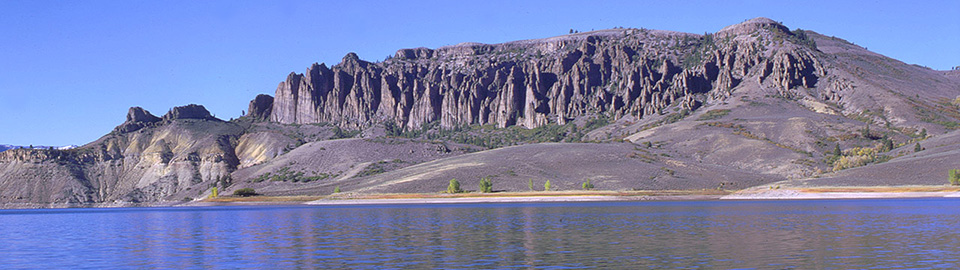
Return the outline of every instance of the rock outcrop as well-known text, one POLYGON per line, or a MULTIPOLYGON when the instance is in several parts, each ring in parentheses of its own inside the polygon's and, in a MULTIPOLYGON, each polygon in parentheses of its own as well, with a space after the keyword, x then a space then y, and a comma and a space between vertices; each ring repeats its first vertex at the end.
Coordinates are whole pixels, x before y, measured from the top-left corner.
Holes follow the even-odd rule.
POLYGON ((248 112, 246 116, 252 118, 256 120, 269 120, 272 111, 274 99, 273 97, 268 95, 260 94, 255 99, 251 101, 248 107, 248 112))
POLYGON ((153 115, 148 111, 140 107, 131 107, 128 112, 126 118, 126 122, 137 122, 152 123, 157 122, 161 120, 160 118, 153 115))
POLYGON ((380 122, 390 122, 412 130, 435 120, 444 128, 475 124, 494 124, 499 127, 517 125, 533 128, 550 123, 562 124, 579 116, 594 113, 606 113, 618 117, 637 117, 662 113, 671 105, 693 110, 708 99, 723 98, 749 74, 757 75, 761 82, 768 81, 785 91, 798 86, 813 87, 825 71, 814 55, 817 49, 798 45, 772 45, 774 40, 797 39, 787 28, 768 19, 754 19, 722 31, 722 35, 702 35, 638 29, 617 29, 587 32, 545 39, 520 41, 493 45, 468 43, 434 49, 422 48, 399 50, 393 58, 380 63, 365 62, 351 52, 337 65, 314 64, 302 74, 292 73, 277 88, 269 120, 288 124, 331 123, 343 126, 363 126, 380 122))
POLYGON ((59 203, 100 203, 117 201, 132 202, 151 202, 201 196, 212 185, 226 186, 232 182, 230 175, 240 164, 235 146, 244 130, 236 124, 222 121, 212 117, 206 109, 197 104, 174 108, 161 119, 138 107, 130 108, 126 121, 109 134, 90 144, 74 149, 65 150, 43 149, 16 149, 0 152, 0 202, 59 203))
POLYGON ((210 112, 201 105, 193 104, 189 104, 189 105, 177 107, 172 108, 169 112, 162 117, 163 120, 167 121, 179 119, 189 119, 212 120, 217 119, 211 115, 210 112))
POLYGON ((115 132, 126 133, 136 131, 144 127, 152 125, 158 122, 162 119, 153 115, 148 111, 140 107, 131 107, 128 112, 125 122, 118 126, 114 130, 115 132))

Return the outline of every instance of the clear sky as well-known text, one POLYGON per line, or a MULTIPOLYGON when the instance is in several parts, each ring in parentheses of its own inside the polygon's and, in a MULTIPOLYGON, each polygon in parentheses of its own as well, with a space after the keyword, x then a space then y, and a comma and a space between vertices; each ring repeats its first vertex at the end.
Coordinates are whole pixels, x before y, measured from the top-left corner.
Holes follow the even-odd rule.
POLYGON ((787 1, 778 4, 771 1, 358 1, 176 1, 81 1, 1 0, 0 5, 0 144, 30 145, 80 145, 95 140, 123 121, 129 106, 142 106, 159 117, 175 106, 193 103, 204 105, 220 119, 239 117, 251 99, 261 93, 273 94, 278 83, 291 71, 302 72, 315 61, 335 65, 349 51, 368 61, 381 60, 401 48, 445 46, 464 42, 496 43, 566 34, 571 28, 583 31, 620 27, 659 29, 696 33, 714 32, 725 26, 760 16, 783 22, 787 27, 808 29, 846 39, 874 51, 905 62, 945 70, 960 64, 960 1, 787 1))

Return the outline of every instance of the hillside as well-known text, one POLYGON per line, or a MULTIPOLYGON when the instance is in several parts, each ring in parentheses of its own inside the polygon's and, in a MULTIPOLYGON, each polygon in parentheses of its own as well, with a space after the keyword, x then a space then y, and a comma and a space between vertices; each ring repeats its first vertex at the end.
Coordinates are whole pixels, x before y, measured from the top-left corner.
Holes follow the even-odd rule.
POLYGON ((132 107, 125 122, 99 140, 71 150, 16 149, 0 152, 0 203, 77 203, 182 201, 207 196, 214 186, 227 193, 246 186, 272 195, 326 195, 338 186, 346 192, 377 193, 436 192, 444 189, 448 179, 457 178, 470 190, 481 177, 491 177, 497 190, 524 191, 532 180, 539 187, 549 179, 559 189, 576 189, 589 178, 599 190, 740 189, 774 183, 795 185, 872 185, 943 184, 946 170, 960 167, 954 160, 955 129, 960 128, 960 77, 956 71, 936 71, 891 59, 845 41, 806 30, 792 30, 773 20, 758 17, 704 35, 645 29, 613 29, 497 44, 466 43, 438 48, 402 49, 384 62, 367 62, 350 52, 337 65, 313 64, 303 74, 291 73, 278 85, 274 96, 259 95, 250 102, 247 116, 231 121, 216 120, 200 105, 176 107, 161 118, 132 107), (926 150, 912 151, 917 142, 926 150))

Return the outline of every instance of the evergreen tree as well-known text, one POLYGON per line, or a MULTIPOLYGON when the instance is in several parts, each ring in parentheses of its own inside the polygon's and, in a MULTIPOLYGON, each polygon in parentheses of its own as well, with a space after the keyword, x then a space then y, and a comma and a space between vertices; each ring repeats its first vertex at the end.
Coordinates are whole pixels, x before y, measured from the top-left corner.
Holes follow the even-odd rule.
POLYGON ((918 152, 923 150, 920 144, 916 142, 914 150, 916 152, 918 152))
POLYGON ((545 183, 544 187, 544 191, 549 191, 551 188, 551 184, 549 180, 548 179, 545 183))
POLYGON ((839 145, 839 143, 838 142, 835 146, 835 147, 832 154, 835 156, 842 156, 842 151, 839 145))

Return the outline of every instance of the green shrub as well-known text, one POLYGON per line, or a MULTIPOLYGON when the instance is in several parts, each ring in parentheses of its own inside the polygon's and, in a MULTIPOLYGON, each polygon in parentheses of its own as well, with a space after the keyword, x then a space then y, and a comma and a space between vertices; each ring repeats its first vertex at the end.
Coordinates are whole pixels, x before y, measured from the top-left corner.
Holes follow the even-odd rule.
POLYGON ((549 191, 551 188, 551 184, 549 180, 547 180, 544 185, 544 191, 549 191))
POLYGON ((340 193, 341 191, 340 187, 338 186, 336 186, 333 192, 334 193, 340 193))
POLYGON ((922 146, 918 143, 916 143, 915 146, 914 150, 915 152, 919 152, 923 150, 922 146))
POLYGON ((335 174, 319 173, 314 176, 305 176, 304 172, 298 171, 285 166, 273 172, 268 172, 259 176, 251 181, 254 182, 272 181, 289 182, 308 182, 321 180, 338 177, 340 174, 335 174))
POLYGON ((243 188, 235 191, 234 191, 233 195, 236 196, 246 197, 250 196, 254 196, 258 195, 253 188, 243 188))
POLYGON ((334 135, 330 138, 332 139, 351 138, 359 134, 361 130, 349 130, 345 131, 339 127, 335 126, 333 130, 334 135))
POLYGON ((530 191, 534 191, 533 184, 533 183, 532 179, 529 179, 528 186, 528 187, 530 191))
POLYGON ((447 193, 453 194, 456 193, 462 193, 463 191, 460 187, 460 183, 455 179, 451 179, 448 186, 447 191, 447 193))
POLYGON ((895 146, 892 140, 884 136, 881 143, 881 152, 885 152, 893 150, 895 147, 895 146))
POLYGON ((483 177, 485 178, 481 178, 479 185, 480 189, 481 192, 486 193, 491 193, 493 192, 491 179, 487 177, 483 177))
POLYGON ((357 173, 354 177, 355 178, 373 175, 384 173, 386 170, 383 164, 385 164, 388 162, 382 161, 379 162, 371 164, 364 168, 361 172, 357 173))
POLYGON ((715 109, 709 111, 702 115, 697 119, 697 121, 701 121, 718 119, 729 114, 732 111, 728 109, 715 109))
POLYGON ((594 185, 590 182, 590 179, 587 179, 582 185, 583 189, 586 190, 594 189, 594 185))
POLYGON ((884 161, 890 157, 886 156, 878 156, 877 152, 877 148, 867 148, 855 147, 850 149, 849 149, 840 157, 834 160, 833 165, 833 171, 837 171, 849 168, 861 167, 862 166, 873 163, 879 163, 884 161))
POLYGON ((960 185, 960 170, 956 169, 950 169, 949 172, 948 179, 951 185, 960 185))

